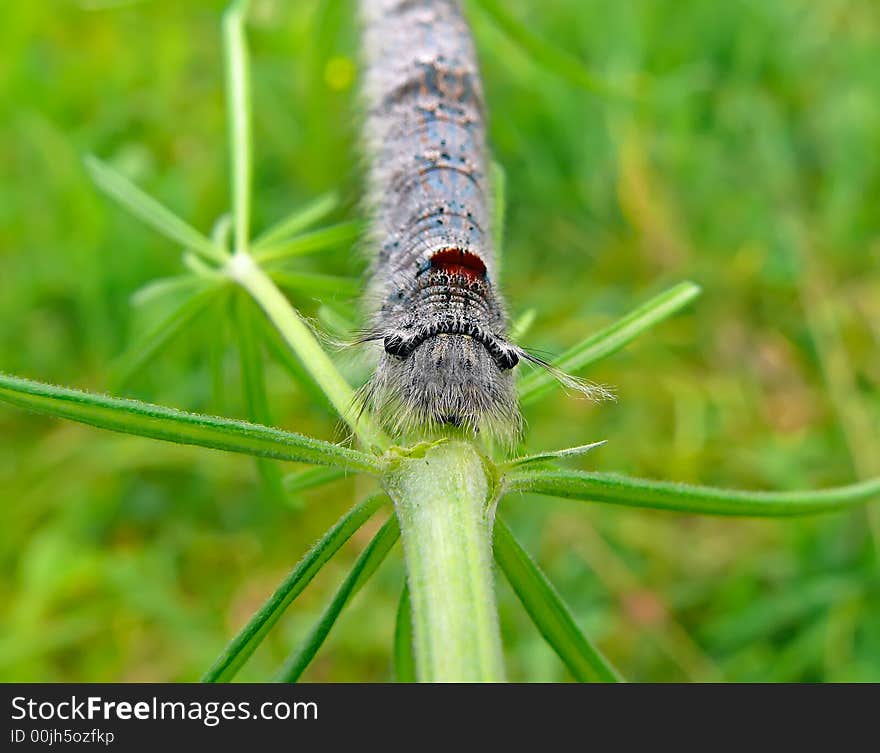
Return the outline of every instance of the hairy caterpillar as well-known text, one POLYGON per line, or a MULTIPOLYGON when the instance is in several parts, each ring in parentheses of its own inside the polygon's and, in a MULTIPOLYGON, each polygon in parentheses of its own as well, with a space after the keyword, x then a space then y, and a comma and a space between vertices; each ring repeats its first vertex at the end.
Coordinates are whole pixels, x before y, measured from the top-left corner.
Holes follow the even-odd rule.
MULTIPOLYGON (((382 343, 376 371, 361 398, 372 405, 387 428, 399 436, 452 425, 473 433, 482 432, 511 445, 519 435, 522 424, 512 371, 521 358, 549 368, 548 364, 507 340, 507 315, 496 284, 483 95, 473 42, 457 0, 361 0, 364 34, 366 121, 366 144, 369 154, 368 193, 371 218, 371 242, 375 249, 369 296, 375 303, 370 325, 360 341, 382 343)), ((563 380, 584 390, 589 388, 564 375, 563 380)))

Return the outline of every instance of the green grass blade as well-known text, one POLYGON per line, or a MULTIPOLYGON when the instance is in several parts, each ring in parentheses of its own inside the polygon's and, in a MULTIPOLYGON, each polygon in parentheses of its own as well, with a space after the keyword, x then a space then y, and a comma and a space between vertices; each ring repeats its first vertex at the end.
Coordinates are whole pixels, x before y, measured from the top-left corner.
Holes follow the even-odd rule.
POLYGON ((388 499, 383 493, 372 495, 346 513, 309 551, 234 639, 230 643, 214 664, 202 678, 202 682, 226 682, 231 680, 260 644, 271 629, 291 604, 302 592, 324 565, 377 510, 388 499))
POLYGON ((298 208, 287 217, 272 226, 257 237, 253 243, 254 252, 276 245, 309 228, 324 219, 339 206, 339 196, 333 192, 319 197, 302 207, 298 208))
POLYGON ((350 246, 360 237, 363 227, 362 223, 357 221, 349 221, 340 223, 303 234, 285 242, 263 247, 254 251, 254 258, 262 265, 280 262, 290 258, 301 256, 343 246, 350 246))
POLYGON ((622 682, 621 676, 596 647, 591 644, 577 626, 569 610, 556 590, 530 556, 521 546, 505 523, 496 518, 494 537, 494 554, 499 566, 536 626, 549 644, 563 661, 576 679, 581 682, 622 682))
POLYGON ((492 229, 496 260, 496 275, 500 280, 503 257, 503 245, 507 195, 506 186, 507 188, 506 172, 501 164, 493 161, 491 165, 491 182, 493 194, 493 206, 492 229))
POLYGON ((188 444, 256 456, 340 467, 374 473, 378 471, 378 462, 369 455, 355 450, 275 428, 219 417, 189 413, 172 408, 131 400, 94 394, 15 377, 0 373, 0 401, 25 409, 114 431, 184 444, 188 444))
POLYGON ((290 494, 297 493, 328 484, 346 477, 345 471, 340 469, 327 467, 311 467, 298 472, 286 475, 283 480, 285 490, 290 494))
POLYGON ((509 335, 511 341, 516 342, 520 340, 526 335, 533 325, 537 317, 537 313, 534 307, 526 310, 512 322, 509 335))
POLYGON ((274 271, 270 273, 271 279, 284 289, 308 295, 323 296, 329 295, 350 298, 358 296, 362 291, 362 284, 358 279, 332 275, 308 273, 298 273, 282 271, 274 271))
MULTIPOLYGON (((568 373, 576 374, 597 361, 618 351, 644 332, 667 319, 694 300, 702 290, 694 282, 686 281, 676 285, 660 294, 612 324, 569 349, 553 361, 553 365, 568 373)), ((519 383, 520 399, 523 404, 530 404, 558 386, 558 382, 548 372, 536 370, 523 377, 519 383)))
POLYGON ((739 650, 762 641, 772 634, 806 625, 815 614, 827 613, 829 609, 863 593, 867 585, 851 573, 839 574, 833 572, 818 574, 803 580, 793 579, 786 584, 786 588, 775 594, 772 599, 758 599, 744 603, 737 609, 706 619, 699 629, 698 635, 701 643, 712 646, 722 655, 739 650))
POLYGON ((113 367, 110 378, 110 386, 113 391, 121 390, 189 324, 197 318, 218 296, 224 286, 216 284, 185 296, 170 313, 142 337, 138 338, 127 350, 113 367))
POLYGON ((634 478, 616 474, 558 470, 527 471, 523 469, 514 471, 507 477, 509 490, 542 494, 580 500, 687 513, 731 516, 780 517, 840 511, 876 499, 880 500, 880 477, 851 485, 818 490, 772 491, 756 491, 736 490, 634 478))
POLYGON ((503 32, 535 62, 570 83, 594 94, 614 99, 631 98, 632 95, 623 91, 590 72, 577 58, 533 33, 526 24, 521 22, 507 11, 507 4, 498 0, 476 0, 472 3, 480 8, 494 23, 503 32))
POLYGON ((402 683, 416 683, 416 674, 413 647, 411 607, 408 588, 405 583, 401 593, 396 618, 394 648, 394 664, 396 681, 402 683))
MULTIPOLYGON (((241 370, 245 405, 248 419, 267 425, 273 424, 266 392, 263 356, 258 339, 257 321, 254 315, 253 304, 243 291, 236 298, 236 306, 235 317, 238 333, 239 358, 241 370)), ((264 458, 256 458, 257 468, 268 497, 274 501, 284 503, 287 498, 283 484, 281 472, 274 461, 264 458)))
POLYGON ((249 0, 234 0, 222 16, 223 44, 225 56, 227 111, 230 133, 231 165, 231 181, 233 212, 233 226, 236 251, 248 251, 251 203, 252 163, 251 102, 249 66, 249 58, 244 29, 249 0))
POLYGON ((349 574, 334 596, 321 618, 313 630, 287 660, 279 671, 276 680, 282 682, 296 682, 310 663, 321 646, 347 603, 367 581, 379 566, 400 535, 397 518, 393 515, 386 522, 358 558, 349 574))
POLYGON ((88 155, 84 160, 87 169, 95 183, 101 190, 136 216, 159 232, 179 244, 198 253, 207 259, 222 263, 226 256, 210 240, 108 165, 94 156, 88 155))
POLYGON ((216 300, 209 313, 216 326, 211 328, 208 341, 208 366, 210 375, 211 391, 211 409, 219 415, 227 413, 228 397, 228 380, 226 372, 226 363, 228 344, 227 322, 230 321, 228 296, 222 296, 216 300))

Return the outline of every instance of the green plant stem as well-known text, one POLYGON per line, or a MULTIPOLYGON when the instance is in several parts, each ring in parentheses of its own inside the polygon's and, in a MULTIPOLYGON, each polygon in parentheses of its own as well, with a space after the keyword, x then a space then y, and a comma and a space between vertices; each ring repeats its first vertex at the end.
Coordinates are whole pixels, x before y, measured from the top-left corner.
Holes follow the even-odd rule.
POLYGON ((244 27, 248 4, 248 0, 236 0, 223 15, 224 48, 226 53, 226 81, 232 162, 231 177, 235 247, 236 251, 247 251, 249 242, 252 156, 251 116, 249 62, 244 27))
POLYGON ((311 376, 324 392, 335 409, 367 447, 382 451, 390 445, 390 441, 375 424, 371 416, 366 411, 358 412, 354 393, 317 340, 309 327, 287 300, 269 276, 246 254, 239 252, 233 256, 228 265, 229 274, 251 295, 275 326, 285 341, 297 355, 311 376))
POLYGON ((497 485, 486 464, 471 444, 459 441, 442 441, 431 445, 417 447, 408 456, 397 459, 386 478, 386 489, 394 502, 401 530, 412 611, 413 642, 418 680, 422 682, 503 682, 504 674, 492 568, 491 541, 497 485))

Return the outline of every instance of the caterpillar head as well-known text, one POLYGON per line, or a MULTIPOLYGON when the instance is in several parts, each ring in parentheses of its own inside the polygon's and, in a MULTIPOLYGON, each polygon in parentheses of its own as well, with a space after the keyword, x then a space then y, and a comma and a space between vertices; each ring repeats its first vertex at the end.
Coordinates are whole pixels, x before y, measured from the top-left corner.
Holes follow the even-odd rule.
POLYGON ((512 369, 518 361, 515 348, 497 339, 453 331, 439 331, 407 338, 396 333, 383 337, 384 348, 378 367, 365 395, 385 426, 396 436, 437 433, 444 427, 457 427, 468 433, 486 435, 507 446, 515 444, 522 426, 512 369))

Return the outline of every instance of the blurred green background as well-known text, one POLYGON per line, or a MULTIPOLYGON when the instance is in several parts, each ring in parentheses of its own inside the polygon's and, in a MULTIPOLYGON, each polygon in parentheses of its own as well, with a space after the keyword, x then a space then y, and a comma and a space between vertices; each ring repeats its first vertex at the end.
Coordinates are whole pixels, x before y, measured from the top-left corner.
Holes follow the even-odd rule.
MULTIPOLYGON (((615 387, 620 401, 596 406, 559 393, 527 410, 530 450, 609 440, 579 465, 666 479, 766 489, 830 486, 880 472, 880 6, 875 0, 571 0, 548 3, 520 0, 504 7, 553 50, 566 51, 596 74, 646 92, 637 103, 599 98, 547 67, 547 56, 514 41, 474 1, 468 4, 484 72, 494 154, 507 170, 509 198, 503 285, 514 316, 533 308, 537 317, 526 344, 556 353, 682 278, 705 288, 696 305, 600 365, 589 376, 615 387)), ((219 20, 223 2, 59 0, 3 3, 0 27, 0 370, 104 392, 122 353, 161 313, 161 306, 132 307, 130 297, 142 284, 180 270, 179 250, 98 195, 83 170, 81 155, 97 153, 205 232, 227 208, 228 176, 219 20)), ((350 479, 280 500, 265 492, 252 459, 115 435, 2 408, 0 414, 0 680, 195 680, 306 549, 370 485, 350 479)), ((508 498, 501 511, 571 605, 579 622, 629 680, 880 681, 880 561, 868 511, 787 521, 709 519, 534 498, 508 498)), ((363 160, 358 147, 357 26, 352 3, 318 0, 254 0, 250 36, 254 61, 257 230, 331 188, 345 198, 336 220, 358 217, 363 160)), ((203 314, 124 389, 124 394, 193 410, 244 416, 235 341, 221 310, 203 314)), ((304 680, 389 680, 394 616, 403 577, 399 548, 346 611, 304 680)), ((313 623, 374 527, 363 530, 317 578, 242 672, 241 679, 266 680, 313 623)), ((502 581, 501 612, 511 679, 565 680, 569 677, 502 581)), ((272 419, 283 427, 326 438, 340 437, 334 416, 267 356, 272 419)), ((325 322, 357 320, 357 302, 340 295, 291 296, 298 307, 325 322)), ((363 256, 344 247, 299 261, 298 269, 356 276, 365 268, 363 256)), ((351 378, 364 378, 363 364, 340 357, 351 378)), ((880 537, 880 507, 874 505, 874 532, 880 537)))

